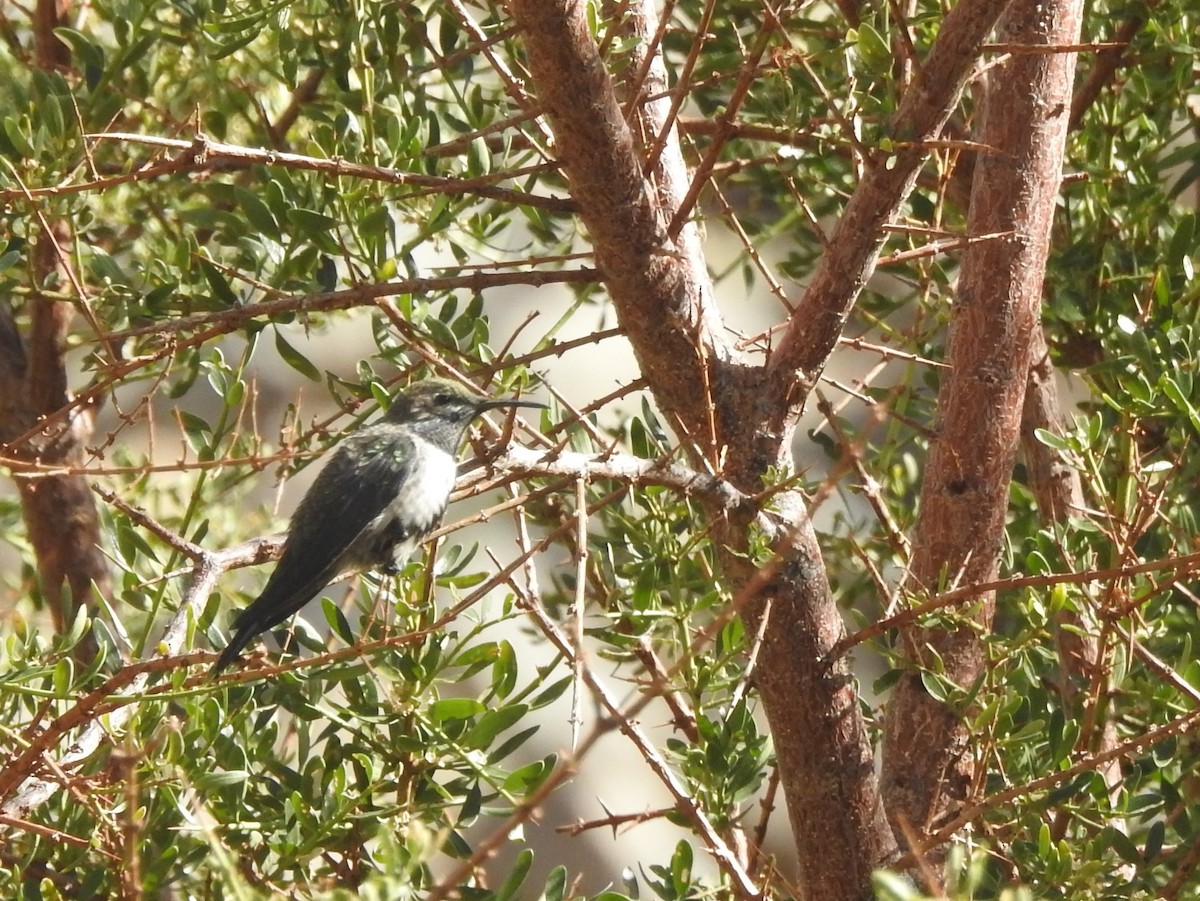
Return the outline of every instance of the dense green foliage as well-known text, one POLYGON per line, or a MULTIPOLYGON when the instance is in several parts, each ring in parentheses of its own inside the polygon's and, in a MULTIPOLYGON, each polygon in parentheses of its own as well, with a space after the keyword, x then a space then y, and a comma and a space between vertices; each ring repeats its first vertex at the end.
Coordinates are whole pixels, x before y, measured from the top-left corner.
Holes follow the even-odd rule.
MULTIPOLYGON (((371 575, 332 587, 311 626, 297 628, 300 655, 215 685, 203 679, 203 661, 168 659, 132 697, 110 680, 126 662, 151 658, 172 616, 188 627, 181 653, 221 646, 233 611, 254 596, 270 567, 227 572, 195 611, 179 613, 192 573, 185 542, 214 551, 283 528, 270 494, 411 379, 456 370, 487 390, 567 399, 513 430, 518 444, 681 460, 679 440, 639 393, 638 373, 596 364, 621 339, 599 283, 566 274, 587 246, 520 75, 520 43, 500 6, 285 0, 258 2, 111 0, 82 7, 77 29, 59 29, 74 64, 64 72, 36 66, 31 25, 15 8, 0 13, 0 290, 26 327, 37 296, 79 305, 69 353, 78 397, 105 400, 86 469, 122 503, 99 501, 115 587, 64 636, 49 630, 16 496, 0 497, 0 528, 10 560, 0 597, 0 742, 10 774, 31 745, 58 759, 87 720, 135 705, 127 725, 29 817, 46 829, 11 829, 0 857, 0 881, 26 897, 426 897, 478 849, 510 831, 533 847, 457 891, 479 899, 653 896, 665 899, 730 896, 728 876, 704 860, 713 843, 787 828, 762 795, 774 796, 772 747, 745 672, 754 640, 734 616, 699 504, 670 487, 482 471, 485 515, 511 530, 444 537, 434 570, 415 560, 397 580, 371 575), (619 740, 623 713, 657 729, 633 754, 682 795, 611 812, 613 832, 663 802, 676 839, 614 869, 590 871, 587 850, 561 861, 539 851, 532 812, 572 777, 601 799, 614 773, 595 743, 619 740), (78 285, 39 273, 31 251, 50 223, 67 223, 64 250, 78 285), (88 665, 71 655, 85 630, 97 634, 101 655, 88 665), (633 711, 638 697, 670 689, 676 702, 633 711), (577 751, 562 721, 568 706, 583 718, 577 751), (568 288, 535 288, 512 273, 533 271, 568 288), (607 684, 620 709, 605 710, 591 681, 607 684), (371 342, 350 354, 346 326, 371 342), (512 559, 535 560, 540 580, 512 559)), ((1198 601, 1188 569, 1111 570, 1190 554, 1197 546, 1198 319, 1195 110, 1182 102, 1196 81, 1196 14, 1178 0, 1161 5, 1136 36, 1118 86, 1104 89, 1073 132, 1045 296, 1047 340, 1082 402, 1072 430, 1042 438, 1081 472, 1089 507, 1058 527, 1041 520, 1017 472, 1004 574, 1099 573, 1004 591, 985 683, 962 687, 926 680, 971 717, 987 808, 946 866, 953 898, 1121 898, 1196 891, 1194 741, 1200 670, 1192 648, 1198 601), (1066 608, 1098 624, 1105 664, 1093 684, 1065 692, 1055 623, 1066 608), (1111 792, 1087 757, 1107 716, 1122 742, 1163 732, 1123 755, 1123 786, 1111 792)), ((703 160, 738 79, 754 78, 702 205, 724 310, 756 355, 786 312, 768 290, 775 277, 791 297, 822 250, 823 229, 855 187, 861 147, 882 143, 905 80, 893 52, 895 5, 880 4, 854 29, 826 6, 788 9, 784 35, 763 25, 762 3, 722 2, 691 77, 683 128, 690 163, 703 160), (762 264, 731 237, 738 226, 769 259, 762 264)), ((939 372, 955 254, 897 255, 964 231, 950 150, 929 164, 878 278, 864 294, 846 334, 866 341, 832 368, 822 412, 797 450, 817 504, 829 573, 854 629, 895 611, 887 600, 904 571, 939 372)), ((672 77, 682 77, 705 4, 677 3, 664 45, 672 77)), ((773 897, 790 897, 786 833, 749 868, 773 897)), ((882 692, 894 676, 889 633, 857 648, 866 681, 882 692)), ((921 2, 906 27, 919 51, 936 36, 942 7, 921 2)), ((1107 3, 1089 11, 1086 40, 1106 40, 1126 7, 1107 3)), ((612 72, 628 72, 626 39, 596 10, 612 72)), ((882 874, 881 898, 915 897, 905 882, 882 874)), ((487 452, 502 436, 494 427, 472 449, 487 452)), ((964 615, 952 607, 929 615, 930 624, 964 615)))

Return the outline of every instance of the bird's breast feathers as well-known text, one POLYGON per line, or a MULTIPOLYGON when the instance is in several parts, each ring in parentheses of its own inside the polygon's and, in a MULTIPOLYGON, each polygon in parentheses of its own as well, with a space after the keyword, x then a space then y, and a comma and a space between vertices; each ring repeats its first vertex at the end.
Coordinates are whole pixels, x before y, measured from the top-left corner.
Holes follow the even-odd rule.
POLYGON ((348 561, 359 567, 383 567, 389 570, 398 570, 428 533, 440 523, 456 480, 456 460, 452 455, 417 436, 413 436, 406 452, 410 457, 407 473, 384 508, 365 528, 348 553, 348 561))
POLYGON ((396 496, 381 515, 386 517, 408 519, 419 527, 427 523, 426 528, 432 528, 441 518, 456 480, 456 461, 453 455, 444 451, 418 436, 414 436, 412 450, 414 457, 410 474, 400 487, 396 496))

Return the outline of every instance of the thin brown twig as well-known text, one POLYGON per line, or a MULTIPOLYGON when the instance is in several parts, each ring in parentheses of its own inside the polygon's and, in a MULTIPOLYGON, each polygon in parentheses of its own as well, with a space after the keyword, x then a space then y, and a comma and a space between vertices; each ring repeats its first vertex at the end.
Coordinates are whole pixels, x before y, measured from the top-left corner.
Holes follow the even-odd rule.
POLYGON ((43 836, 55 842, 82 848, 93 848, 112 860, 117 860, 117 856, 103 848, 94 845, 90 839, 85 839, 42 824, 23 819, 0 814, 0 826, 18 829, 29 833, 43 836))
POLYGON ((1022 576, 961 586, 874 623, 849 635, 831 649, 829 659, 836 659, 858 644, 914 622, 931 612, 975 599, 981 594, 1020 588, 1047 587, 1060 584, 1083 584, 1102 581, 1124 579, 1145 573, 1162 571, 1189 572, 1200 567, 1200 552, 1164 559, 1103 569, 1032 576, 1022 576))
MULTIPOLYGON (((980 801, 965 805, 951 820, 923 839, 913 853, 920 855, 950 839, 964 827, 993 809, 1006 805, 1017 799, 1040 791, 1052 789, 1085 772, 1095 772, 1107 762, 1124 758, 1140 753, 1171 737, 1185 734, 1200 725, 1200 708, 1195 708, 1172 721, 1142 734, 1105 751, 1086 755, 1071 765, 1025 783, 996 792, 980 801)), ((913 863, 912 853, 895 862, 895 866, 902 867, 913 863)))
POLYGON ((676 812, 676 807, 672 806, 655 810, 647 810, 639 813, 617 814, 610 813, 603 818, 592 820, 578 820, 572 824, 557 827, 556 831, 560 833, 575 837, 586 831, 602 828, 611 828, 615 836, 619 827, 629 824, 638 825, 657 819, 668 817, 676 812))
POLYGON ((572 623, 573 659, 575 667, 572 706, 569 718, 572 752, 576 751, 582 718, 579 707, 580 699, 577 687, 582 684, 585 664, 584 631, 586 596, 588 548, 588 509, 586 492, 587 478, 581 474, 575 480, 575 521, 576 529, 574 537, 575 571, 575 593, 571 610, 572 623))
MULTIPOLYGON (((31 196, 90 192, 121 184, 185 172, 206 171, 223 164, 238 166, 258 165, 313 171, 333 177, 352 177, 426 189, 449 194, 468 194, 523 206, 531 206, 562 214, 575 212, 575 202, 565 199, 536 195, 497 186, 498 182, 520 177, 521 172, 503 171, 473 178, 429 175, 391 168, 350 162, 340 158, 322 158, 269 149, 247 147, 214 140, 199 134, 190 141, 135 133, 109 132, 86 134, 85 139, 93 141, 106 140, 147 145, 181 151, 180 156, 168 162, 94 182, 29 189, 31 196)), ((0 200, 14 199, 24 194, 18 189, 0 189, 0 200)), ((539 165, 536 171, 544 171, 544 165, 539 165)))
POLYGON ((326 312, 368 303, 383 298, 406 294, 429 295, 445 291, 462 290, 477 293, 489 288, 518 285, 537 287, 549 284, 599 281, 600 277, 596 270, 588 268, 561 270, 534 270, 491 272, 473 271, 466 274, 404 279, 361 285, 336 291, 313 294, 291 294, 284 297, 211 313, 201 313, 131 328, 111 334, 115 341, 147 335, 173 335, 203 326, 226 324, 228 332, 256 318, 294 313, 326 312))
POLYGON ((732 124, 756 80, 759 63, 780 24, 776 13, 767 7, 769 22, 759 31, 757 39, 741 68, 740 74, 724 110, 717 120, 717 128, 709 148, 693 172, 691 184, 685 196, 674 211, 667 233, 673 239, 677 237, 694 209, 716 163, 732 132, 732 124))
POLYGON ((993 43, 983 45, 981 49, 987 52, 998 52, 1014 55, 1043 55, 1047 54, 1101 52, 1113 50, 1120 50, 1126 48, 1126 42, 1119 41, 1113 42, 1096 42, 1057 44, 993 43))
MULTIPOLYGON (((1118 30, 1112 48, 1099 53, 1091 70, 1086 79, 1073 96, 1069 126, 1073 130, 1078 129, 1086 112, 1093 105, 1100 94, 1114 79, 1118 70, 1126 63, 1130 46, 1146 22, 1144 14, 1131 14, 1118 30)), ((1154 10, 1159 0, 1149 0, 1142 7, 1147 13, 1154 10)))
MULTIPOLYGON (((830 403, 821 391, 816 389, 818 408, 825 417, 838 440, 844 458, 859 477, 863 492, 894 554, 901 560, 908 560, 911 555, 911 544, 903 530, 896 521, 880 494, 880 486, 864 464, 863 458, 867 449, 870 428, 882 421, 883 404, 875 405, 872 409, 872 421, 853 438, 849 437, 841 426, 830 403)), ((815 510, 817 504, 813 503, 810 508, 815 510)))
POLYGON ((673 688, 668 677, 667 669, 645 635, 638 635, 633 652, 646 670, 651 683, 672 712, 672 726, 681 733, 690 741, 695 742, 699 740, 699 732, 695 712, 687 698, 680 692, 673 688))
POLYGON ((93 490, 108 503, 124 513, 132 521, 153 534, 170 547, 182 555, 193 561, 200 559, 205 554, 201 547, 189 541, 161 524, 141 508, 125 502, 113 492, 98 485, 93 485, 93 490))
POLYGON ((460 0, 448 0, 448 5, 465 29, 475 40, 481 54, 485 57, 503 85, 505 92, 515 104, 531 116, 529 123, 541 133, 542 145, 532 142, 535 152, 549 163, 553 156, 546 149, 546 145, 552 144, 553 137, 548 126, 540 117, 536 116, 536 105, 524 88, 521 80, 517 78, 504 61, 494 51, 494 45, 472 16, 470 12, 460 0))
MULTIPOLYGON (((677 73, 674 86, 670 88, 671 99, 669 108, 662 120, 660 129, 649 149, 642 170, 647 173, 654 172, 661 156, 671 140, 671 132, 675 127, 679 112, 687 100, 691 89, 691 80, 702 48, 709 35, 709 29, 715 12, 716 0, 706 0, 695 30, 695 35, 683 64, 677 73)), ((646 48, 646 71, 660 51, 660 44, 668 20, 665 14, 661 17, 659 30, 655 37, 655 44, 646 48)), ((647 73, 644 69, 642 77, 647 73)))
POLYGON ((763 850, 771 817, 775 809, 775 799, 780 783, 780 775, 778 766, 773 766, 768 777, 767 786, 759 803, 760 813, 750 844, 750 854, 747 864, 748 871, 754 876, 759 876, 762 863, 764 859, 763 850))
POLYGON ((256 471, 264 469, 274 464, 308 456, 317 456, 321 452, 283 450, 278 453, 245 457, 230 457, 157 464, 147 462, 124 466, 108 466, 89 464, 74 466, 41 463, 37 461, 0 456, 0 465, 28 479, 34 479, 58 475, 79 474, 91 477, 110 476, 137 476, 155 473, 176 473, 211 470, 227 467, 247 467, 256 471))
POLYGON ((1186 888, 1194 889, 1194 885, 1189 886, 1188 881, 1200 863, 1200 842, 1193 842, 1182 859, 1171 867, 1171 876, 1159 895, 1160 901, 1175 901, 1186 888))
POLYGON ((879 257, 878 266, 883 267, 937 255, 966 248, 978 243, 986 241, 1012 238, 1016 234, 1012 230, 984 235, 969 235, 936 241, 916 248, 897 252, 879 257))
POLYGON ((287 145, 287 134, 299 119, 306 105, 310 103, 316 98, 320 85, 326 74, 326 67, 318 65, 313 67, 289 96, 287 106, 275 121, 271 122, 264 117, 265 127, 276 149, 284 149, 287 145))

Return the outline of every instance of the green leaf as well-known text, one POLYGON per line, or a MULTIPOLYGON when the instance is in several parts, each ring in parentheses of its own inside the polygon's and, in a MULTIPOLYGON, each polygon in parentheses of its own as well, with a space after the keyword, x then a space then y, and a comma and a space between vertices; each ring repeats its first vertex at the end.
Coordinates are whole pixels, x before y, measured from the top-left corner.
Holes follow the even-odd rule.
POLYGON ((1070 444, 1065 440, 1054 432, 1041 428, 1036 428, 1035 434, 1039 442, 1046 446, 1056 450, 1066 451, 1070 449, 1070 444))
POLYGON ((275 343, 276 349, 280 356, 287 364, 310 380, 318 383, 322 381, 320 372, 316 366, 292 346, 284 337, 281 330, 275 329, 275 343))
POLYGON ((534 857, 532 850, 527 848, 521 850, 517 855, 509 875, 496 891, 493 901, 509 901, 514 898, 527 877, 531 868, 534 857))
POLYGON ((102 70, 104 66, 105 53, 102 47, 84 34, 74 29, 66 27, 54 27, 54 34, 71 48, 73 54, 78 57, 85 66, 90 66, 102 70))
POLYGON ((201 774, 194 779, 194 785, 200 791, 207 793, 217 793, 226 788, 243 785, 254 779, 253 775, 245 770, 236 770, 234 771, 218 771, 201 774))
POLYGON ((189 444, 197 454, 203 456, 211 453, 211 446, 209 437, 213 432, 208 422, 196 415, 186 411, 180 410, 178 416, 189 444))
POLYGON ((256 194, 238 186, 234 186, 234 195, 241 210, 250 224, 261 234, 274 238, 278 238, 281 232, 278 223, 267 204, 256 194))
POLYGON ((540 901, 565 901, 568 879, 568 873, 564 866, 558 865, 549 873, 540 901))
POLYGON ((60 698, 69 698, 72 692, 74 667, 71 658, 64 658, 59 660, 54 669, 53 683, 55 695, 60 698))
POLYGON ((2 124, 4 134, 18 157, 31 158, 36 156, 37 152, 26 136, 20 122, 11 117, 4 117, 2 124))
POLYGON ((498 654, 492 666, 492 688, 497 697, 502 699, 507 697, 516 686, 518 675, 518 667, 516 653, 509 641, 501 641, 498 647, 498 654))
POLYGON ((1123 859, 1128 863, 1139 864, 1143 861, 1142 855, 1137 847, 1124 832, 1111 827, 1104 830, 1103 838, 1107 839, 1110 847, 1123 859))
POLYGON ((447 698, 434 701, 429 708, 429 717, 432 722, 440 725, 451 721, 466 720, 485 712, 487 708, 477 700, 470 698, 447 698))
POLYGON ((222 271, 208 260, 200 259, 199 266, 206 280, 216 299, 226 306, 233 307, 240 306, 242 302, 240 297, 234 292, 228 280, 222 271))
POLYGON ((848 37, 853 41, 860 56, 872 72, 885 72, 889 70, 892 64, 892 53, 888 44, 880 34, 866 21, 860 23, 856 29, 848 32, 848 37))
POLYGON ((560 697, 566 689, 573 681, 573 676, 565 676, 539 693, 531 703, 531 708, 536 709, 545 706, 560 697))
POLYGON ((1180 411, 1184 413, 1195 430, 1200 431, 1200 412, 1192 405, 1187 392, 1181 389, 1175 377, 1165 374, 1160 378, 1160 385, 1165 393, 1180 411))
POLYGON ((336 289, 338 282, 338 272, 335 260, 331 257, 327 255, 322 255, 318 267, 316 275, 316 281, 321 290, 327 293, 332 292, 336 289))
POLYGON ((489 749, 487 757, 489 763, 496 763, 502 761, 521 747, 534 735, 540 731, 540 726, 535 725, 515 733, 496 746, 489 749))
POLYGON ((322 597, 322 607, 325 618, 332 631, 348 645, 355 645, 355 638, 349 623, 340 607, 327 597, 322 597))
POLYGON ((524 796, 536 790, 546 778, 554 771, 555 755, 550 755, 542 760, 533 762, 514 771, 505 779, 502 786, 504 791, 519 796, 524 796))
POLYGON ((1143 859, 1147 862, 1153 861, 1162 852, 1166 830, 1164 821, 1158 820, 1151 824, 1145 837, 1143 859))
POLYGON ((923 686, 927 692, 933 699, 943 703, 949 703, 951 698, 961 697, 961 689, 950 680, 939 674, 926 670, 921 670, 921 677, 923 686))
POLYGON ((483 667, 491 664, 496 658, 499 653, 498 645, 490 642, 485 642, 473 645, 455 656, 453 660, 454 665, 465 668, 469 673, 476 672, 483 667))
POLYGON ((923 901, 924 896, 907 876, 885 870, 876 870, 871 875, 871 880, 878 901, 923 901))
POLYGON ((338 221, 332 217, 314 210, 297 207, 293 207, 287 210, 286 216, 288 223, 298 228, 301 232, 310 237, 317 236, 334 229, 338 226, 338 221))
POLYGON ((209 58, 214 61, 220 60, 230 56, 247 46, 258 34, 254 31, 247 31, 226 41, 214 44, 208 54, 209 58))
POLYGON ((523 719, 529 712, 528 705, 516 704, 510 706, 486 711, 465 736, 460 740, 465 748, 481 750, 488 748, 499 735, 523 719))
POLYGON ((671 873, 673 885, 678 898, 687 895, 691 886, 694 855, 691 845, 686 841, 681 840, 677 844, 671 859, 671 873))

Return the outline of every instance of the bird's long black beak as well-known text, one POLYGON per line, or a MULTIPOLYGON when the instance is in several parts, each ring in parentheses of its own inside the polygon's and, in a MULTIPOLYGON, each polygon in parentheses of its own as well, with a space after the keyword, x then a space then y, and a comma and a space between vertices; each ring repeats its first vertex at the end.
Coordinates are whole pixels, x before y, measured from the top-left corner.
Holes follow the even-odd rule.
POLYGON ((548 405, 544 403, 516 398, 503 398, 499 399, 481 399, 478 404, 478 410, 482 412, 493 409, 506 408, 532 408, 549 409, 548 405))

